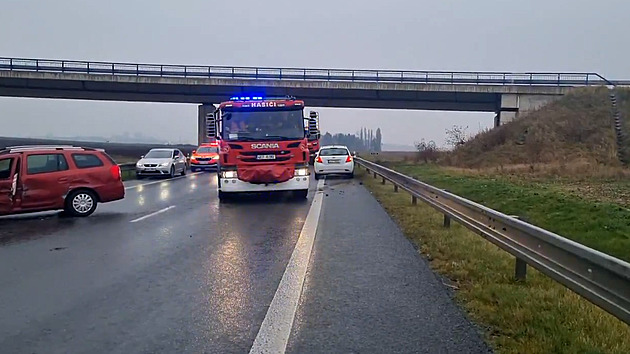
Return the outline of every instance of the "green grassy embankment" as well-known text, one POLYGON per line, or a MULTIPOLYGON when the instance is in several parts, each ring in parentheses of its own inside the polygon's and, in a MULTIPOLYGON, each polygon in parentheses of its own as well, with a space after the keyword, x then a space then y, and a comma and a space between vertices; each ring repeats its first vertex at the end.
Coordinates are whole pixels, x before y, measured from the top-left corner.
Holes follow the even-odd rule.
MULTIPOLYGON (((598 250, 630 262, 630 210, 627 206, 606 199, 604 194, 590 195, 582 189, 571 190, 569 182, 555 179, 531 181, 521 179, 517 180, 501 176, 473 175, 458 171, 441 168, 436 166, 416 165, 396 165, 394 169, 430 184, 510 215, 517 215, 531 223, 598 250)), ((590 182, 591 187, 604 185, 614 191, 629 185, 628 181, 590 182)))
MULTIPOLYGON (((407 193, 393 193, 391 185, 381 185, 379 180, 370 178, 361 171, 358 176, 400 226, 405 234, 416 244, 435 270, 450 280, 458 301, 473 320, 485 329, 486 338, 497 352, 506 353, 630 353, 630 327, 530 267, 526 282, 514 282, 514 258, 479 236, 456 224, 447 230, 442 227, 442 216, 425 204, 411 205, 407 193)), ((588 202, 565 195, 552 188, 547 190, 515 184, 499 179, 466 176, 449 173, 439 168, 426 168, 415 166, 404 166, 395 168, 435 185, 505 212, 524 216, 534 223, 599 248, 628 258, 628 240, 622 236, 628 229, 628 211, 612 204, 588 202)))

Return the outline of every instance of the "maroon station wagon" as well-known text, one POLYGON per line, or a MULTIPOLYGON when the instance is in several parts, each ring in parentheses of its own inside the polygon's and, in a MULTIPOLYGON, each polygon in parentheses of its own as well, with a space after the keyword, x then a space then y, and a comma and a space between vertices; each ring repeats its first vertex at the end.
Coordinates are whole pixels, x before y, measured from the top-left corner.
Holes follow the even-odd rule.
POLYGON ((97 204, 123 199, 125 194, 120 168, 104 150, 70 146, 18 146, 0 150, 0 215, 56 210, 61 209, 74 216, 89 216, 95 211, 97 204))

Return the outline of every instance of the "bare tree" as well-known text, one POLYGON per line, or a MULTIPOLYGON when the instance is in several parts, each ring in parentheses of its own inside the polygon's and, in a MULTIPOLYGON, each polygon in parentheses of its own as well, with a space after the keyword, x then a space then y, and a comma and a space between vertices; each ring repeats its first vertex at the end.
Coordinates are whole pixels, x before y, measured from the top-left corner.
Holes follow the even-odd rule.
POLYGON ((451 129, 446 129, 446 143, 451 146, 455 148, 464 144, 465 144, 468 139, 467 130, 468 126, 465 127, 454 125, 451 129))
POLYGON ((423 139, 419 142, 415 142, 415 146, 418 152, 417 155, 417 161, 421 159, 426 163, 431 162, 435 162, 438 156, 436 144, 433 140, 427 142, 423 139))

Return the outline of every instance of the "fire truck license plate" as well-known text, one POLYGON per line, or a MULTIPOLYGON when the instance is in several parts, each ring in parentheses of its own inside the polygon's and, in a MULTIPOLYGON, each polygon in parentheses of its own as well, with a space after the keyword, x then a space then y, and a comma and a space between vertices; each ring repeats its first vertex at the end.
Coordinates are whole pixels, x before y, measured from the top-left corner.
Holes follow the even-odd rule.
POLYGON ((257 155, 257 160, 272 160, 276 159, 276 155, 271 154, 269 155, 257 155))

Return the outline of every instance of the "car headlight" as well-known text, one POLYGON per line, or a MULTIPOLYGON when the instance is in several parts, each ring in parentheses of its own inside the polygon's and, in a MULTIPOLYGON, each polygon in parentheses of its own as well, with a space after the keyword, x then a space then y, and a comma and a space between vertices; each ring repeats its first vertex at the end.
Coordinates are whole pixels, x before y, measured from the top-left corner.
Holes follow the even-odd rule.
POLYGON ((308 172, 308 168, 296 168, 295 171, 294 176, 308 176, 309 170, 308 172))
POLYGON ((136 165, 137 168, 142 167, 142 164, 139 162, 137 162, 136 165))
POLYGON ((160 164, 160 167, 165 167, 169 166, 170 163, 169 162, 165 162, 165 163, 160 164))
POLYGON ((237 171, 223 171, 221 172, 222 178, 237 178, 237 171))

